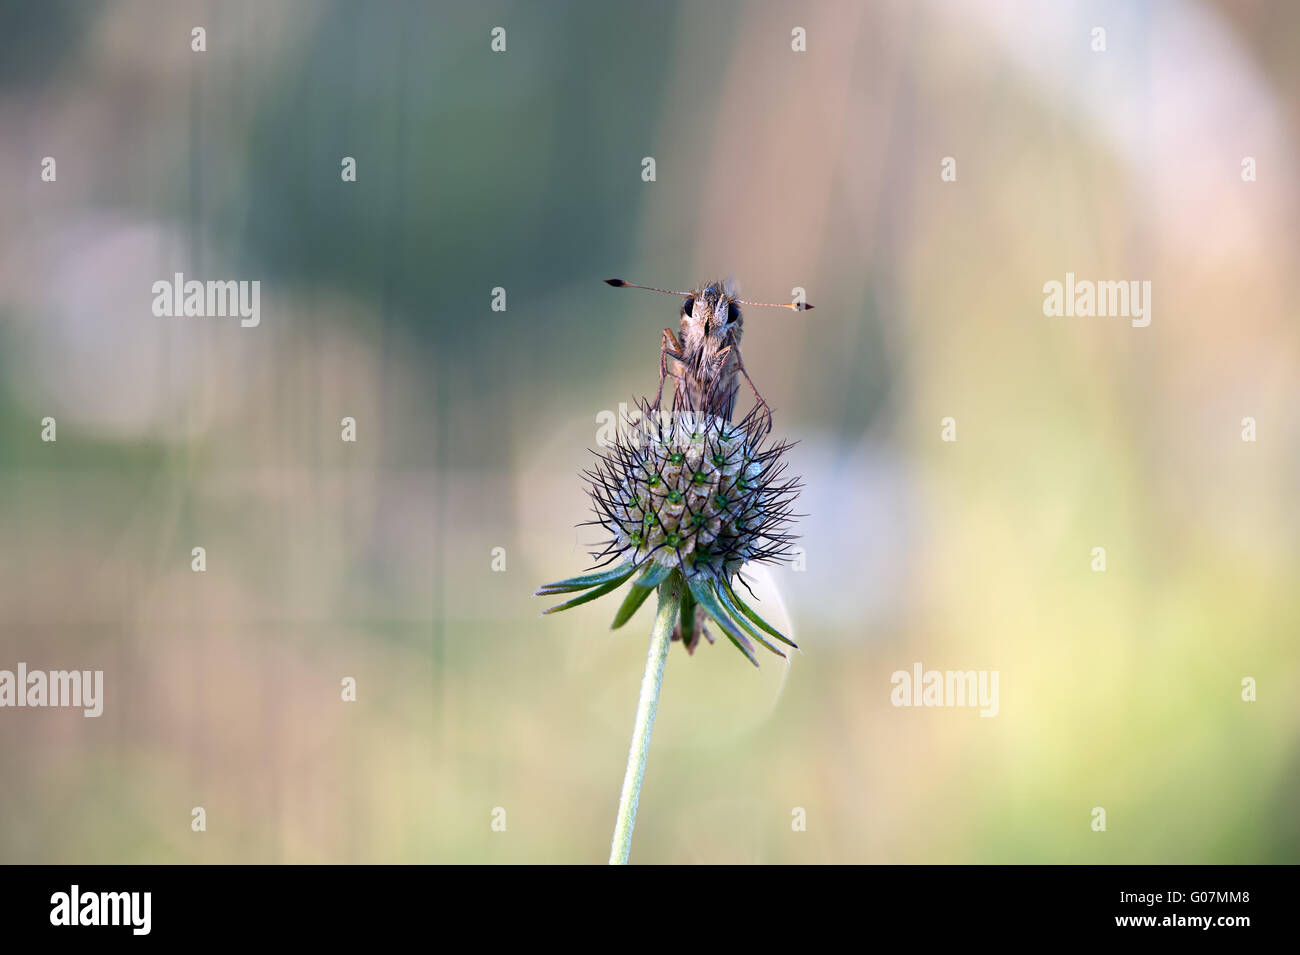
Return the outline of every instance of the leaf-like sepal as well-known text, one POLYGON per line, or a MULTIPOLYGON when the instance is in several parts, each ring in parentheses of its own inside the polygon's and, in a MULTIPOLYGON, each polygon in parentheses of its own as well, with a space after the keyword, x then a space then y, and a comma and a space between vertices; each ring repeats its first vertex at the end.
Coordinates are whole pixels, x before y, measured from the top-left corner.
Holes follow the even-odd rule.
POLYGON ((618 588, 630 574, 630 570, 629 573, 588 591, 566 602, 544 610, 542 614, 547 615, 569 609, 598 598, 618 588))
POLYGON ((786 654, 765 638, 760 632, 747 618, 725 586, 712 585, 713 591, 726 611, 730 614, 732 620, 745 630, 752 637, 759 643, 771 652, 784 658, 786 654))
POLYGON ((547 596, 584 590, 614 581, 620 583, 628 578, 636 570, 636 566, 629 561, 610 569, 575 577, 544 585, 535 592, 534 596, 547 596))
POLYGON ((736 593, 729 582, 722 580, 721 587, 730 598, 731 602, 753 623, 766 632, 794 649, 799 649, 796 644, 769 624, 742 599, 736 593))
POLYGON ((758 663, 753 651, 753 647, 746 635, 722 607, 710 586, 712 581, 702 574, 689 578, 688 583, 689 588, 698 605, 715 621, 735 646, 757 667, 758 663))

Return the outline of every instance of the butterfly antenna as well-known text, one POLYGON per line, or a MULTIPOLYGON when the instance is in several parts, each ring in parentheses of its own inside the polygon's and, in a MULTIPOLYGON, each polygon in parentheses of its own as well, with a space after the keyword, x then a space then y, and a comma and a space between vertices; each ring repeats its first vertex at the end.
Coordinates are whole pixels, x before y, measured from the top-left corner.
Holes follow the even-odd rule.
POLYGON ((616 287, 628 287, 654 291, 685 297, 689 297, 693 293, 676 291, 632 283, 621 279, 614 278, 605 280, 606 284, 616 287))
POLYGON ((762 303, 739 300, 735 300, 737 304, 756 307, 774 307, 790 309, 796 311, 801 311, 813 309, 814 306, 805 302, 789 303, 762 303))

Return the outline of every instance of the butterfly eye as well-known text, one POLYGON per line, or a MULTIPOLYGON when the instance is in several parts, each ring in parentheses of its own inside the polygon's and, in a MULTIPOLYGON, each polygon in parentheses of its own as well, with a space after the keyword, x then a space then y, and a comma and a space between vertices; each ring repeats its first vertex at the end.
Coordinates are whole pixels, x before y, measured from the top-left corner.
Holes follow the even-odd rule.
POLYGON ((687 315, 691 315, 694 309, 695 301, 693 297, 687 297, 683 304, 683 313, 687 315))
POLYGON ((737 305, 733 303, 728 303, 728 323, 735 323, 739 321, 741 316, 740 310, 737 305))

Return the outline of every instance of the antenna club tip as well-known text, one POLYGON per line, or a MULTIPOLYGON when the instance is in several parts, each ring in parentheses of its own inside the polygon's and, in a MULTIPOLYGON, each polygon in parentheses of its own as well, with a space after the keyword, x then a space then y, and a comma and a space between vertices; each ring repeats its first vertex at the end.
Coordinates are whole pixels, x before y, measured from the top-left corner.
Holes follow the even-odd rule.
POLYGON ((612 278, 604 280, 606 284, 615 287, 622 287, 627 284, 624 280, 617 278, 612 278))

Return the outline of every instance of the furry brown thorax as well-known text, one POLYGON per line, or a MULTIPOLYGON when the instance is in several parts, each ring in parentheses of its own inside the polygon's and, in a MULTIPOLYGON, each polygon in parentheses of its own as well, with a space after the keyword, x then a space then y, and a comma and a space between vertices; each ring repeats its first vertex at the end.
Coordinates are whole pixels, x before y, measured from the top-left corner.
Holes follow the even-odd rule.
POLYGON ((738 350, 743 332, 743 316, 730 284, 719 281, 702 286, 683 302, 680 320, 682 359, 674 362, 676 407, 703 410, 730 419, 735 404, 738 387, 738 350), (723 356, 718 354, 728 347, 732 349, 723 356))

